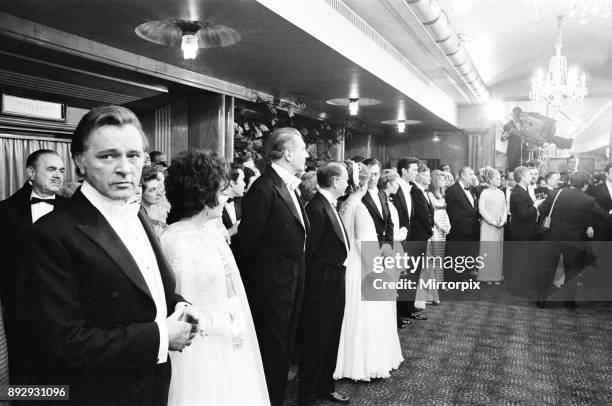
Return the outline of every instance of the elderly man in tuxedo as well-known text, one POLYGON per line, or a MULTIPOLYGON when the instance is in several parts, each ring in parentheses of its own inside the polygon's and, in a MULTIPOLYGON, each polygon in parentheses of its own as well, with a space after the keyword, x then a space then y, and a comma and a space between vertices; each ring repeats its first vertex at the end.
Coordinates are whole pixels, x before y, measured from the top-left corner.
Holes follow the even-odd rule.
MULTIPOLYGON (((588 189, 587 193, 593 197, 599 206, 607 212, 612 210, 612 164, 608 164, 605 168, 604 174, 605 172, 606 179, 604 183, 595 186, 588 189)), ((612 240, 612 228, 606 221, 602 221, 599 217, 595 222, 594 226, 595 226, 594 240, 601 241, 608 241, 612 240)))
POLYGON ((33 224, 45 215, 66 204, 67 200, 57 194, 63 184, 65 167, 59 155, 54 150, 42 149, 32 153, 26 160, 26 167, 28 180, 21 189, 0 204, 0 281, 2 300, 6 315, 5 321, 9 351, 11 383, 16 384, 35 383, 36 359, 33 350, 33 337, 27 327, 32 325, 30 317, 31 303, 26 300, 28 292, 31 288, 27 279, 29 252, 28 253, 29 230, 33 224))
POLYGON ((266 144, 266 154, 272 163, 253 184, 243 199, 242 218, 239 228, 240 242, 240 266, 258 338, 269 393, 272 405, 282 405, 285 397, 289 366, 294 346, 295 336, 304 290, 305 256, 306 237, 309 232, 309 221, 296 190, 301 181, 296 175, 303 171, 308 153, 300 132, 292 128, 282 128, 274 130, 266 144))
MULTIPOLYGON (((405 227, 408 231, 406 241, 414 241, 412 235, 412 223, 414 215, 414 207, 412 194, 412 189, 416 189, 415 181, 418 174, 419 159, 414 157, 406 157, 398 160, 397 166, 399 187, 396 194, 389 196, 397 210, 399 219, 399 227, 405 227)), ((416 294, 415 290, 402 289, 398 293, 397 318, 398 328, 402 328, 411 323, 403 317, 409 317, 415 319, 421 319, 424 317, 419 315, 414 307, 414 302, 416 294)), ((401 279, 418 283, 420 273, 415 270, 415 272, 407 272, 402 274, 401 279)), ((406 248, 409 243, 405 243, 403 248, 406 248)))
MULTIPOLYGON (((471 180, 474 174, 473 169, 467 166, 460 168, 458 180, 446 190, 447 213, 451 224, 451 230, 446 239, 447 243, 446 246, 447 254, 453 257, 464 256, 474 257, 478 254, 480 226, 478 221, 479 217, 478 202, 474 189, 471 185, 471 180)), ((465 279, 469 277, 469 271, 458 273, 451 269, 445 269, 445 280, 452 280, 465 279)))
POLYGON ((71 146, 72 157, 84 182, 68 203, 35 223, 31 229, 31 245, 34 310, 34 325, 30 327, 38 342, 43 384, 70 384, 70 400, 77 404, 139 404, 166 405, 170 379, 169 350, 182 350, 196 335, 200 318, 197 311, 176 294, 173 273, 164 257, 153 229, 135 197, 141 174, 147 142, 138 119, 130 110, 117 106, 106 106, 92 109, 81 120, 74 133, 71 146))
POLYGON ((310 223, 311 230, 306 242, 306 269, 304 299, 300 319, 300 341, 299 386, 299 405, 311 404, 317 398, 328 398, 333 401, 346 403, 350 400, 346 395, 335 391, 333 375, 337 357, 345 304, 345 274, 349 243, 343 223, 337 211, 337 199, 343 195, 348 185, 348 173, 342 162, 331 161, 322 165, 317 171, 317 179, 320 189, 307 206, 306 210, 310 223))

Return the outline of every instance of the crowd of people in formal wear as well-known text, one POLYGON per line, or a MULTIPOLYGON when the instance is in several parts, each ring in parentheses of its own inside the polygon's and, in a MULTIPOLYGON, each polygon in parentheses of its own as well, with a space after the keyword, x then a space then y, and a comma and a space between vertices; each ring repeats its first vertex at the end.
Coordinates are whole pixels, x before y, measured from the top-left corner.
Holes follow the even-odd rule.
MULTIPOLYGON (((213 151, 192 149, 178 153, 168 165, 162 152, 146 153, 148 143, 136 116, 124 107, 108 106, 93 109, 81 119, 72 139, 71 151, 81 182, 64 184, 63 160, 52 149, 33 152, 26 162, 28 181, 13 196, 0 203, 1 312, 0 339, 0 384, 69 384, 71 399, 78 403, 283 405, 292 362, 298 364, 298 404, 308 405, 320 398, 347 404, 349 397, 335 389, 334 380, 346 378, 359 381, 388 378, 403 361, 398 330, 427 320, 426 306, 439 306, 444 295, 430 285, 417 283, 419 289, 398 289, 392 300, 363 300, 364 244, 373 242, 382 257, 403 253, 433 257, 483 256, 485 266, 460 271, 426 263, 397 273, 399 280, 416 282, 424 280, 450 281, 477 280, 485 284, 499 284, 505 280, 511 292, 530 295, 543 307, 559 261, 563 257, 566 283, 571 285, 584 266, 582 252, 587 239, 609 240, 612 227, 612 165, 605 168, 605 182, 590 186, 590 175, 577 169, 577 159, 568 160, 569 172, 540 174, 535 168, 519 166, 507 174, 487 166, 476 171, 466 165, 453 174, 448 164, 432 169, 417 157, 403 157, 392 168, 373 157, 327 162, 304 173, 308 153, 299 131, 290 127, 275 129, 266 142, 266 165, 260 166, 248 153, 231 165, 213 151), (535 260, 530 242, 537 240, 559 242, 535 260), (535 269, 528 261, 538 261, 540 271, 528 276, 521 269, 535 269), (503 240, 521 242, 509 251, 503 240)), ((567 305, 574 306, 575 285, 568 290, 567 305)))

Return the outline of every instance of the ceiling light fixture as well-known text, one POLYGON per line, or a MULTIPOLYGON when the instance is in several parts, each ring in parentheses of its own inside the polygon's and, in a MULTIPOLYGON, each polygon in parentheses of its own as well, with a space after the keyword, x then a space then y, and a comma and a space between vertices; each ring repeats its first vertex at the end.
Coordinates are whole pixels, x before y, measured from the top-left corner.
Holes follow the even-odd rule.
POLYGON ((563 47, 561 29, 564 16, 558 16, 557 32, 555 48, 557 52, 551 58, 549 62, 549 70, 545 76, 542 69, 538 69, 532 81, 529 99, 536 101, 545 101, 550 105, 558 108, 565 98, 572 101, 582 101, 587 94, 588 90, 586 86, 586 76, 584 72, 580 74, 577 67, 567 68, 567 58, 561 53, 563 47))
POLYGON ((350 98, 349 101, 349 112, 351 116, 357 115, 358 113, 359 106, 358 101, 360 99, 356 98, 350 98))
POLYGON ((182 36, 181 48, 183 52, 183 59, 195 59, 197 53, 198 47, 198 38, 196 34, 191 32, 185 32, 182 36))
POLYGON ((402 133, 404 132, 406 127, 406 123, 405 120, 398 120, 397 124, 398 132, 402 133))

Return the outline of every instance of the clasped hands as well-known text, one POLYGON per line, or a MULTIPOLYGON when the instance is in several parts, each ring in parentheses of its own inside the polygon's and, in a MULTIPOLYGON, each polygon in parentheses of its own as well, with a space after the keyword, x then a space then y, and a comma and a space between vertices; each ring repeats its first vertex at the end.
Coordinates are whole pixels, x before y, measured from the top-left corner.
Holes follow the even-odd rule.
POLYGON ((173 351, 181 351, 187 346, 189 346, 197 335, 206 336, 210 322, 200 311, 197 307, 181 302, 176 305, 175 310, 165 321, 168 333, 169 343, 169 349, 173 351))

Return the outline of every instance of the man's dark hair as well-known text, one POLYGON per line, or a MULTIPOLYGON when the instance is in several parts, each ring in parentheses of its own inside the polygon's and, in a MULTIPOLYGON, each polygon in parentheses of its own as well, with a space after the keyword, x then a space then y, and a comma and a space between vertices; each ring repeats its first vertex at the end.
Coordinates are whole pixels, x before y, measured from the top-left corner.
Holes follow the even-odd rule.
POLYGON ((578 189, 580 189, 589 183, 590 179, 590 175, 588 172, 582 171, 576 171, 570 178, 570 186, 572 186, 578 189))
POLYGON ((360 156, 358 155, 351 158, 351 161, 358 163, 361 163, 366 159, 362 156, 360 156))
POLYGON ((44 155, 50 154, 54 155, 59 156, 59 155, 56 151, 48 149, 41 149, 34 152, 29 155, 26 161, 26 167, 35 167, 38 162, 39 159, 44 155))
POLYGON ((241 169, 242 170, 244 174, 244 168, 242 164, 233 162, 235 163, 230 163, 230 179, 235 182, 238 180, 240 173, 241 169))
POLYGON ((417 168, 421 162, 418 158, 412 157, 405 157, 399 159, 397 165, 397 170, 400 177, 402 176, 402 171, 403 169, 407 169, 409 168, 411 164, 417 164, 417 168))
POLYGON ((223 158, 216 153, 208 150, 190 149, 180 153, 172 162, 168 170, 165 182, 166 186, 166 196, 171 206, 170 212, 168 216, 168 224, 182 219, 191 217, 200 212, 206 207, 215 207, 219 204, 217 193, 227 187, 228 181, 227 167, 223 158))
POLYGON ((382 169, 381 165, 380 160, 379 162, 376 158, 368 158, 363 161, 363 164, 369 167, 371 166, 378 165, 380 169, 381 167, 382 169))
POLYGON ((273 161, 276 161, 283 158, 285 151, 290 148, 296 137, 301 137, 300 133, 297 129, 290 127, 282 127, 274 130, 270 136, 266 144, 266 157, 273 161))
POLYGON ((149 153, 149 156, 151 160, 151 163, 158 163, 157 160, 160 157, 164 155, 164 153, 160 151, 153 151, 149 153))
POLYGON ((513 108, 512 112, 514 113, 519 112, 517 113, 522 113, 523 110, 519 107, 517 106, 513 108))
MULTIPOLYGON (((148 140, 143 131, 140 122, 134 113, 130 110, 121 106, 109 105, 111 106, 103 106, 94 108, 82 117, 74 132, 70 148, 73 160, 85 151, 85 146, 91 134, 99 128, 107 125, 120 127, 126 125, 133 125, 137 129, 141 136, 144 150, 148 150, 148 140)), ((84 176, 76 165, 76 171, 79 176, 84 176)))
POLYGON ((249 167, 244 167, 243 169, 245 177, 244 179, 246 187, 247 185, 248 187, 251 178, 257 174, 249 167))
POLYGON ((318 169, 316 173, 317 178, 317 182, 321 188, 328 188, 332 186, 334 177, 340 177, 342 174, 342 168, 344 168, 344 163, 337 161, 328 161, 323 164, 318 169))
POLYGON ((447 163, 443 163, 439 165, 439 170, 441 170, 441 171, 445 168, 443 167, 448 167, 448 168, 450 172, 450 165, 447 163))

